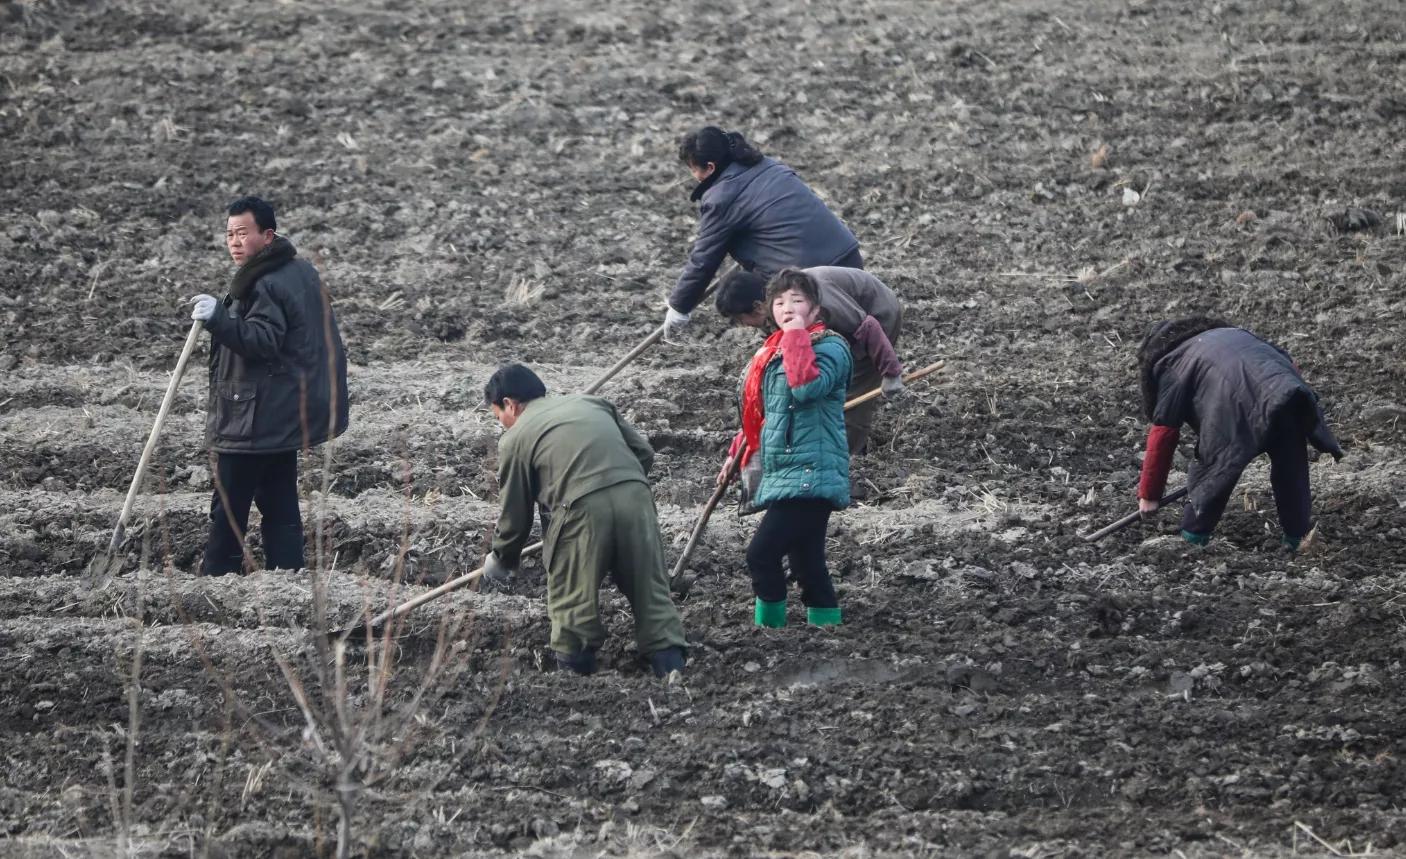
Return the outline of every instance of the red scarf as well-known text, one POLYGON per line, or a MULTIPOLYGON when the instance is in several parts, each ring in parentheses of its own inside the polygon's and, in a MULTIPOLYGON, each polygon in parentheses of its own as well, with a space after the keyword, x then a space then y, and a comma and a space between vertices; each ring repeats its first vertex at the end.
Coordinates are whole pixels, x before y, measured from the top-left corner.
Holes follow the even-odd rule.
MULTIPOLYGON (((777 330, 769 336, 755 354, 748 368, 743 382, 741 411, 742 425, 742 457, 738 464, 740 470, 760 448, 760 435, 765 416, 762 389, 766 368, 779 353, 783 330, 777 330)), ((824 322, 816 322, 807 328, 814 342, 816 333, 825 331, 824 322)))

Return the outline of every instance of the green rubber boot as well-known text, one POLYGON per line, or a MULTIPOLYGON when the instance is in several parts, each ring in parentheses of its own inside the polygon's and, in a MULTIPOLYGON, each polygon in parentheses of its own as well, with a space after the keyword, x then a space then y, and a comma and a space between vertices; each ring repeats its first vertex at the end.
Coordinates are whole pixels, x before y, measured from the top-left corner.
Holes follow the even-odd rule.
POLYGON ((820 627, 841 625, 841 609, 837 607, 828 608, 812 607, 807 607, 807 621, 812 625, 820 627))
POLYGON ((786 601, 768 602, 756 597, 754 609, 754 619, 755 625, 770 628, 783 628, 786 624, 786 601))
POLYGON ((1183 530, 1179 533, 1186 542, 1199 546, 1204 546, 1208 544, 1212 534, 1207 533, 1205 534, 1183 530))

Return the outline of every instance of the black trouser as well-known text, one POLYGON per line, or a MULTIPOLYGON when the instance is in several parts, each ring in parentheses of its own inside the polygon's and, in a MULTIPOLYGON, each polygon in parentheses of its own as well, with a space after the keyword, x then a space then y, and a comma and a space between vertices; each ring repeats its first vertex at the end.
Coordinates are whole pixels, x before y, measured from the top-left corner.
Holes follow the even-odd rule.
POLYGON ((826 565, 825 546, 827 525, 832 509, 830 502, 813 499, 790 499, 773 502, 767 509, 746 552, 746 560, 752 579, 755 596, 766 602, 780 602, 786 599, 786 578, 781 563, 783 557, 789 557, 791 570, 801 589, 802 602, 808 607, 835 608, 839 605, 826 565))
POLYGON ((201 567, 203 575, 221 575, 242 570, 244 557, 242 537, 246 534, 251 503, 257 505, 262 517, 263 545, 267 569, 301 569, 304 565, 304 538, 299 506, 297 476, 297 450, 273 454, 216 454, 215 487, 211 504, 211 524, 201 567))
MULTIPOLYGON (((1288 421, 1278 421, 1271 430, 1265 450, 1271 460, 1270 479, 1279 521, 1285 536, 1295 540, 1304 537, 1312 527, 1310 486, 1307 453, 1307 440, 1301 428, 1288 421)), ((1234 481, 1200 508, 1188 503, 1183 510, 1182 529, 1197 534, 1211 534, 1222 517, 1238 480, 1234 481)), ((1188 481, 1194 486, 1196 479, 1194 462, 1188 481)))

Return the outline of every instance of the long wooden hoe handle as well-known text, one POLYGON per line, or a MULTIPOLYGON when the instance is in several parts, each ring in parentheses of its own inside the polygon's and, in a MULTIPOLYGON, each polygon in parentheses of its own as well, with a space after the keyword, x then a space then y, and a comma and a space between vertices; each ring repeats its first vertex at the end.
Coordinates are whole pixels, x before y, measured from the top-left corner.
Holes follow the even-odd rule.
MULTIPOLYGON (((905 385, 915 382, 944 368, 946 362, 941 360, 908 374, 902 378, 905 385)), ((848 410, 883 395, 881 387, 869 391, 846 402, 844 409, 848 410)))
MULTIPOLYGON (((712 514, 724 495, 729 484, 739 468, 741 451, 727 463, 727 477, 715 490, 705 506, 671 573, 671 587, 677 590, 681 582, 681 577, 684 567, 700 539, 712 514)), ((908 374, 903 378, 904 384, 909 384, 941 370, 945 365, 945 361, 938 361, 921 369, 908 374)), ((876 388, 846 402, 844 408, 847 411, 882 394, 882 388, 876 388)))
POLYGON ((715 489, 705 506, 682 551, 670 575, 671 589, 678 591, 684 567, 700 539, 713 512, 724 496, 731 482, 738 472, 741 460, 741 449, 727 461, 725 477, 715 489))
POLYGON ((666 328, 661 324, 657 329, 618 361, 593 383, 582 391, 586 394, 594 394, 625 367, 662 339, 666 328))
MULTIPOLYGON (((1134 512, 1096 531, 1083 535, 1082 539, 1088 542, 1095 542, 1132 524, 1140 519, 1142 514, 1138 511, 1134 512)), ((1189 487, 1183 486, 1165 494, 1159 502, 1159 506, 1178 500, 1187 494, 1189 487)))
POLYGON ((175 367, 153 426, 140 458, 112 536, 108 551, 109 555, 117 550, 125 537, 125 528, 131 513, 148 465, 157 445, 162 428, 172 405, 187 363, 197 344, 202 325, 202 321, 193 321, 175 367))
MULTIPOLYGON (((422 605, 448 593, 460 589, 482 577, 485 568, 480 568, 448 581, 438 586, 372 618, 368 624, 374 629, 379 629, 386 623, 405 615, 422 605)), ((543 549, 543 543, 539 541, 524 548, 520 554, 524 557, 535 554, 543 549)), ((361 624, 355 624, 350 629, 356 629, 361 624)))
MULTIPOLYGON (((662 324, 646 338, 620 359, 599 378, 582 391, 586 394, 594 394, 623 369, 663 338, 666 328, 662 324)), ((719 282, 737 269, 738 265, 734 263, 729 266, 727 271, 706 288, 700 299, 700 304, 713 294, 717 288, 719 282)))

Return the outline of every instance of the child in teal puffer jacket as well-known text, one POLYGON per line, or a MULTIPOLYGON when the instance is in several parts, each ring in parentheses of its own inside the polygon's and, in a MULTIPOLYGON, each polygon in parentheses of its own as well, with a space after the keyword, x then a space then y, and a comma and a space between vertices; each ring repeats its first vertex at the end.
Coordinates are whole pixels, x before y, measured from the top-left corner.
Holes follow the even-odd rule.
POLYGON ((803 271, 788 268, 777 275, 768 287, 767 300, 779 328, 753 357, 743 384, 742 425, 731 454, 741 448, 744 469, 755 454, 761 456, 762 476, 752 502, 766 511, 745 554, 755 593, 754 620, 758 626, 784 627, 786 616, 786 578, 780 561, 788 556, 810 624, 835 626, 841 622, 840 608, 826 565, 825 542, 830 512, 849 506, 849 459, 843 407, 852 367, 851 351, 842 336, 825 329, 815 281, 803 271))

